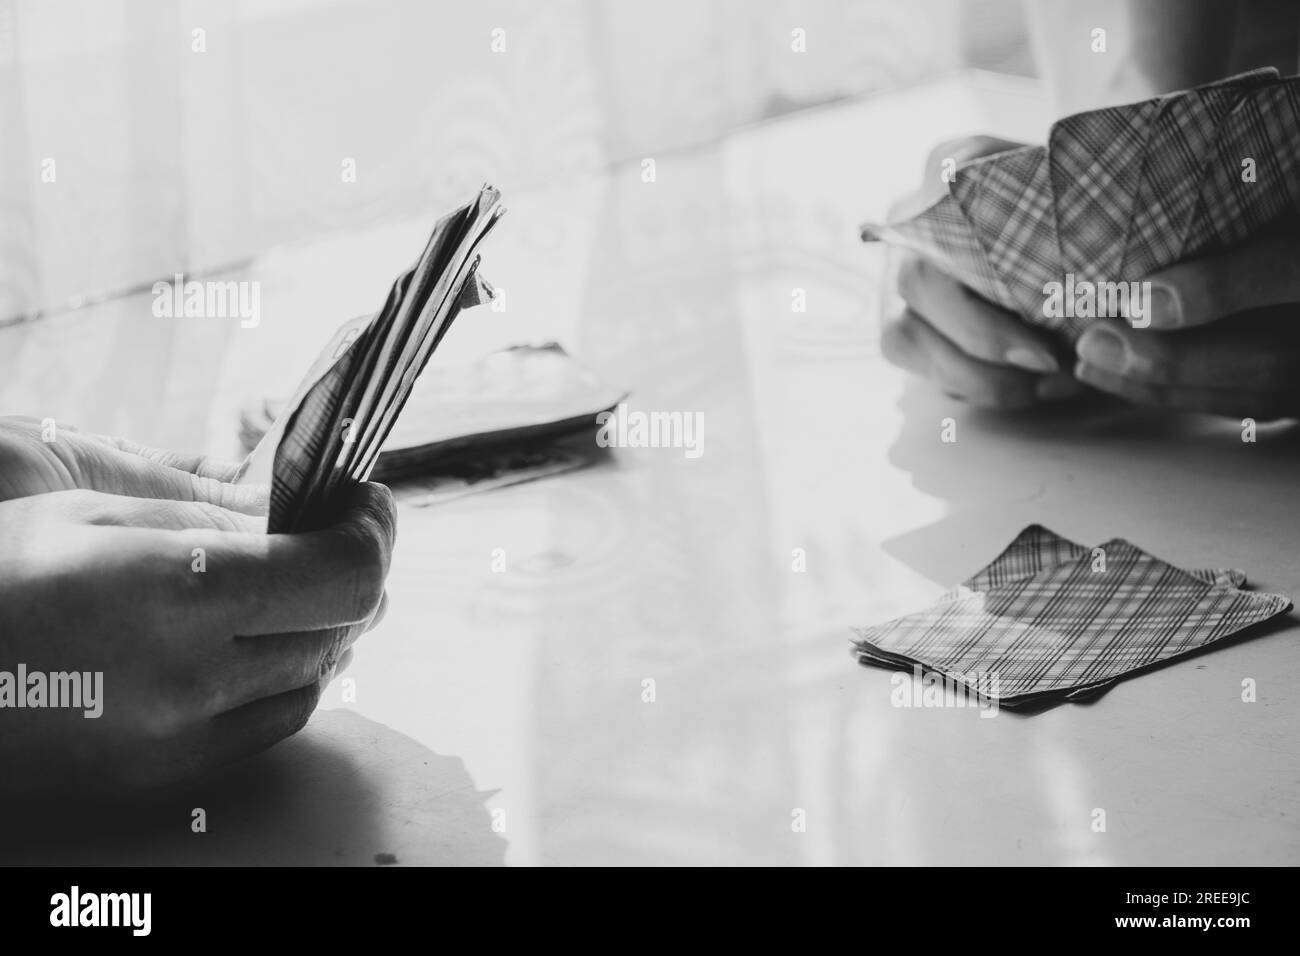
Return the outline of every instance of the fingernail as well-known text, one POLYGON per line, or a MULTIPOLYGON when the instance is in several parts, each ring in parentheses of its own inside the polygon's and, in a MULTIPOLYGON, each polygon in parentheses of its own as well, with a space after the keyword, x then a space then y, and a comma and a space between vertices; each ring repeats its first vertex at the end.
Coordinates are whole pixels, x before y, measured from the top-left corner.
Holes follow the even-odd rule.
POLYGON ((1045 377, 1036 384, 1036 394, 1041 399, 1049 401, 1061 400, 1078 394, 1083 391, 1083 386, 1074 378, 1067 374, 1045 377))
POLYGON ((1099 369, 1123 374, 1131 364, 1127 343, 1112 329, 1104 325, 1097 325, 1085 332, 1077 345, 1077 353, 1084 362, 1099 369))
MULTIPOLYGON (((1153 284, 1148 295, 1145 323, 1153 328, 1168 329, 1180 327, 1185 323, 1180 299, 1176 290, 1172 287, 1160 284, 1153 284)), ((1134 319, 1130 322, 1136 327, 1141 327, 1143 319, 1134 319)))
POLYGON ((1059 366, 1055 359, 1050 354, 1022 347, 1015 347, 1008 350, 1004 356, 1006 362, 1014 366, 1030 371, 1041 373, 1051 373, 1059 371, 1059 366))

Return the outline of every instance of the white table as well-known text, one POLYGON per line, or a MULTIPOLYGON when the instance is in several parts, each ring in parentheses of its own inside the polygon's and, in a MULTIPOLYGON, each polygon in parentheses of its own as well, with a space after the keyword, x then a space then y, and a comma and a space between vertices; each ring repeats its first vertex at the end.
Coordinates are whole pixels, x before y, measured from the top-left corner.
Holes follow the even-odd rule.
MULTIPOLYGON (((305 733, 150 816, 123 838, 47 848, 43 859, 193 862, 367 862, 386 852, 402 863, 1181 864, 1296 863, 1300 856, 1300 648, 1293 623, 1121 684, 1092 706, 1068 705, 1031 717, 892 708, 889 672, 857 666, 848 652, 849 627, 914 610, 991 558, 1024 526, 1036 521, 1089 544, 1122 535, 1178 565, 1242 567, 1259 588, 1300 596, 1295 485, 1300 443, 1275 427, 1243 445, 1237 424, 1106 409, 1080 416, 988 416, 910 384, 878 356, 881 254, 859 244, 854 227, 915 182, 922 157, 936 140, 974 130, 1039 138, 1045 113, 1031 85, 974 74, 867 101, 843 103, 734 133, 713 146, 660 157, 654 185, 633 164, 595 180, 513 195, 483 272, 507 291, 507 312, 466 313, 437 361, 463 361, 501 344, 556 338, 611 380, 634 388, 632 408, 704 413, 704 455, 691 461, 676 449, 619 450, 589 470, 431 508, 403 504, 386 622, 357 647, 354 704, 333 685, 305 733), (209 835, 190 834, 188 806, 209 806, 209 835), (956 418, 958 442, 940 442, 940 419, 956 418), (792 289, 806 289, 808 312, 791 312, 792 289), (1242 679, 1258 681, 1258 702, 1241 701, 1242 679), (507 573, 491 571, 492 549, 505 548, 507 573), (792 572, 792 549, 806 549, 807 572, 792 572), (1093 832, 1094 809, 1106 810, 1107 831, 1093 832)), ((0 333, 0 402, 6 410, 51 415, 154 442, 231 453, 238 401, 294 379, 333 323, 376 305, 393 274, 417 251, 429 224, 424 219, 268 256, 261 264, 264 321, 256 332, 207 319, 162 330, 137 301, 0 333)))

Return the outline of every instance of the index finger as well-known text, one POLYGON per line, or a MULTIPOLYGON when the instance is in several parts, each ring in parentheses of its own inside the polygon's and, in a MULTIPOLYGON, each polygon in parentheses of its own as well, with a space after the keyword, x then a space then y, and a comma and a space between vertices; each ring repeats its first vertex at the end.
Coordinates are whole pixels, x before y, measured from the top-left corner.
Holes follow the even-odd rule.
POLYGON ((1014 314, 987 301, 920 256, 911 255, 905 258, 900 267, 898 282, 900 293, 905 302, 937 330, 971 357, 994 365, 1010 365, 1035 374, 1053 374, 1061 371, 1052 342, 1042 331, 1031 326, 1014 314))
POLYGON ((226 461, 202 454, 193 454, 149 447, 119 436, 90 433, 81 433, 126 453, 138 456, 154 463, 224 483, 233 482, 242 463, 226 461))

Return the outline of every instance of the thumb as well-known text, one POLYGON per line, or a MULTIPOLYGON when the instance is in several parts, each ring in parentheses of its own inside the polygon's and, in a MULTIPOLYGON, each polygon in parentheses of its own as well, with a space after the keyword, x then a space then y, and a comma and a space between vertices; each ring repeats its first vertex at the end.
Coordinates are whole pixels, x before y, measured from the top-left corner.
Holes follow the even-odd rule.
POLYGON ((1226 316, 1250 310, 1300 301, 1300 230, 1293 228, 1284 233, 1271 234, 1220 254, 1177 264, 1149 276, 1149 328, 1167 330, 1205 325, 1226 316))

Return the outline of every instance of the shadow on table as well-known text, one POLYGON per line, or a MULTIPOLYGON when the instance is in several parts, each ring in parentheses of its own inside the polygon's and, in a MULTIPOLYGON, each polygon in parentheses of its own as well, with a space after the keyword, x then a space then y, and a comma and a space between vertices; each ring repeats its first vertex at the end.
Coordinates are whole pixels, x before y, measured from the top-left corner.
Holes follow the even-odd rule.
POLYGON ((494 832, 484 800, 458 758, 439 755, 411 739, 347 710, 318 711, 305 731, 266 752, 215 773, 198 783, 127 808, 77 805, 7 814, 0 826, 0 863, 40 865, 503 865, 506 841, 494 832), (207 832, 194 832, 196 809, 204 811, 207 832))
MULTIPOLYGON (((1240 519, 1243 512, 1290 508, 1291 488, 1300 463, 1300 430, 1293 421, 1258 426, 1255 443, 1242 442, 1242 421, 1134 407, 1097 394, 1069 404, 1012 414, 978 410, 937 395, 921 383, 909 382, 900 403, 905 422, 890 452, 890 461, 910 474, 917 489, 948 502, 949 513, 939 521, 886 542, 886 551, 944 587, 964 578, 991 560, 1024 525, 1040 523, 1088 545, 1119 536, 1141 544, 1166 522, 1176 521, 1206 540, 1205 553, 1215 567, 1231 563, 1213 558, 1229 533, 1264 537, 1240 519), (940 429, 947 418, 953 420, 957 441, 944 443, 940 429)), ((1246 629, 1188 656, 1197 656, 1294 626, 1294 613, 1246 629)), ((1125 675, 1124 680, 1186 659, 1158 661, 1125 675)), ((1016 708, 1015 713, 1032 714, 1057 706, 1060 700, 1016 708)), ((1117 686, 1113 681, 1077 703, 1092 703, 1117 686)), ((1277 576, 1267 568, 1246 568, 1247 574, 1277 576)), ((1171 564, 1195 564, 1168 554, 1171 564)))
MULTIPOLYGON (((1300 428, 1293 422, 1258 425, 1255 443, 1243 442, 1241 420, 1136 408, 1097 394, 1062 406, 1011 414, 975 409, 935 393, 922 383, 910 381, 899 404, 905 422, 889 452, 891 463, 910 474, 918 490, 947 502, 948 514, 940 521, 885 542, 887 552, 943 586, 952 585, 992 559, 1024 526, 1037 522, 1086 544, 1121 536, 1141 546, 1152 546, 1175 524, 1206 542, 1205 556, 1214 564, 1222 548, 1215 539, 1229 532, 1262 540, 1291 525, 1287 513, 1300 460, 1300 428), (953 419, 957 441, 942 442, 941 427, 947 418, 953 419)), ((1172 555, 1161 555, 1175 564, 1187 563, 1172 555)), ((1266 569, 1244 569, 1257 575, 1266 569)))

